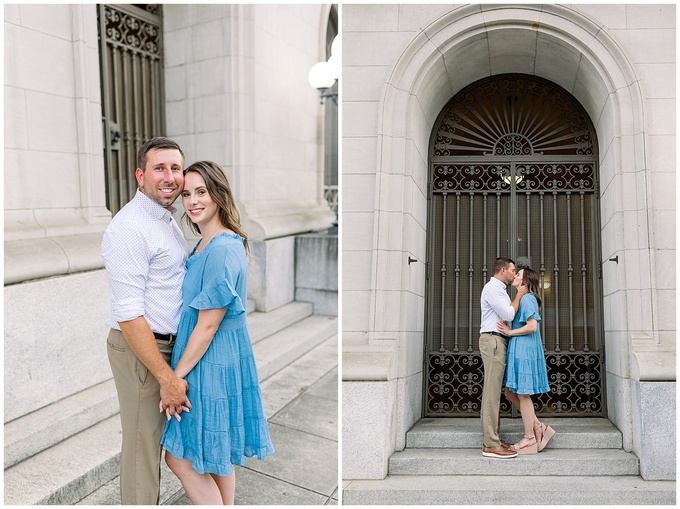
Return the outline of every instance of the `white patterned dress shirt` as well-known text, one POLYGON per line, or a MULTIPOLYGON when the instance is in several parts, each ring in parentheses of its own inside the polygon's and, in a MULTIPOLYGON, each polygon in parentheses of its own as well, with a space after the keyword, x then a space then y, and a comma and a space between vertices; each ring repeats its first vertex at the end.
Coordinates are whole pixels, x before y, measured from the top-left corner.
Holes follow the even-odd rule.
POLYGON ((120 331, 120 323, 144 316, 153 332, 176 335, 182 303, 182 287, 188 251, 183 235, 169 211, 138 190, 135 197, 116 214, 105 231, 102 243, 102 252, 109 281, 111 301, 108 325, 120 331))
POLYGON ((492 277, 484 287, 481 294, 481 320, 480 333, 489 332, 498 332, 497 321, 512 322, 515 315, 515 311, 511 304, 510 298, 507 292, 507 286, 495 277, 492 277))

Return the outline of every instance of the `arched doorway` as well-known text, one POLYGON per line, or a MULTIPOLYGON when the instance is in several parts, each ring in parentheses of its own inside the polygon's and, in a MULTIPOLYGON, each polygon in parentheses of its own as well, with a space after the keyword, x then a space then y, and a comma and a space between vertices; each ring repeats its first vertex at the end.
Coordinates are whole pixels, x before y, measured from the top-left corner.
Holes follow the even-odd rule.
MULTIPOLYGON (((584 110, 570 94, 551 82, 529 75, 491 76, 466 87, 448 103, 436 121, 429 148, 429 185, 428 266, 425 340, 426 344, 424 415, 429 416, 477 416, 480 408, 483 377, 482 364, 478 349, 480 314, 479 298, 496 256, 507 256, 540 272, 544 304, 541 329, 546 355, 551 392, 533 398, 541 415, 602 416, 606 414, 602 314, 599 209, 598 201, 597 148, 593 126, 584 110)), ((500 412, 510 415, 510 403, 503 399, 500 412)))

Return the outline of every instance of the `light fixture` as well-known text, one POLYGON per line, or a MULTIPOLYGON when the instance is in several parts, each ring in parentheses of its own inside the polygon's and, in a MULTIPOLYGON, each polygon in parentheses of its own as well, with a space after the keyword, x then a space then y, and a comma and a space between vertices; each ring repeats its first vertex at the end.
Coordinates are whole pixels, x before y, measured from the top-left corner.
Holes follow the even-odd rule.
MULTIPOLYGON (((504 175, 506 174, 502 175, 502 178, 505 183, 509 185, 513 179, 514 178, 509 175, 504 175)), ((514 180, 514 181, 516 185, 523 181, 524 176, 520 175, 515 175, 514 180)))
POLYGON ((340 37, 338 34, 334 39, 331 45, 331 55, 328 61, 315 63, 310 70, 308 76, 308 81, 312 87, 319 90, 321 105, 326 98, 331 98, 337 105, 337 92, 327 92, 335 83, 339 77, 340 69, 340 37))

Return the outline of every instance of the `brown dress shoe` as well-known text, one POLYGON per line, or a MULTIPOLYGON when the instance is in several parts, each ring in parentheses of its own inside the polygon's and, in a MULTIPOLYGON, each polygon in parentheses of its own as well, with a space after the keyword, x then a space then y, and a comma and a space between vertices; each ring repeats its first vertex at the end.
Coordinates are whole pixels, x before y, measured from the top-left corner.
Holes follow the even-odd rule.
POLYGON ((501 439, 500 441, 502 446, 506 448, 513 449, 513 444, 511 444, 501 439))
POLYGON ((517 451, 510 450, 501 445, 494 447, 483 447, 482 455, 486 457, 505 459, 513 458, 518 455, 517 451))

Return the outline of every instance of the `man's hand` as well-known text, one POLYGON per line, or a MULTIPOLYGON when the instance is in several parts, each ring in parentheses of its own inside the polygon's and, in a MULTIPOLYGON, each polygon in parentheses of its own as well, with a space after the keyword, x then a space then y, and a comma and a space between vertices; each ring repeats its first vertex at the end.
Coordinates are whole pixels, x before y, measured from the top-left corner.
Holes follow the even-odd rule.
POLYGON ((169 406, 164 408, 162 400, 159 403, 159 410, 161 413, 165 411, 168 422, 172 418, 173 414, 179 422, 181 419, 180 412, 189 412, 191 407, 188 397, 185 404, 189 406, 181 405, 179 411, 174 408, 169 406))
POLYGON ((172 414, 179 418, 179 414, 183 411, 187 411, 191 408, 191 404, 186 394, 188 390, 188 384, 185 380, 177 377, 173 372, 166 380, 160 381, 160 393, 161 399, 160 406, 160 410, 165 411, 169 419, 172 414))
POLYGON ((497 327, 500 333, 508 337, 512 336, 511 335, 511 328, 508 324, 507 322, 502 321, 498 321, 497 323, 497 327))

